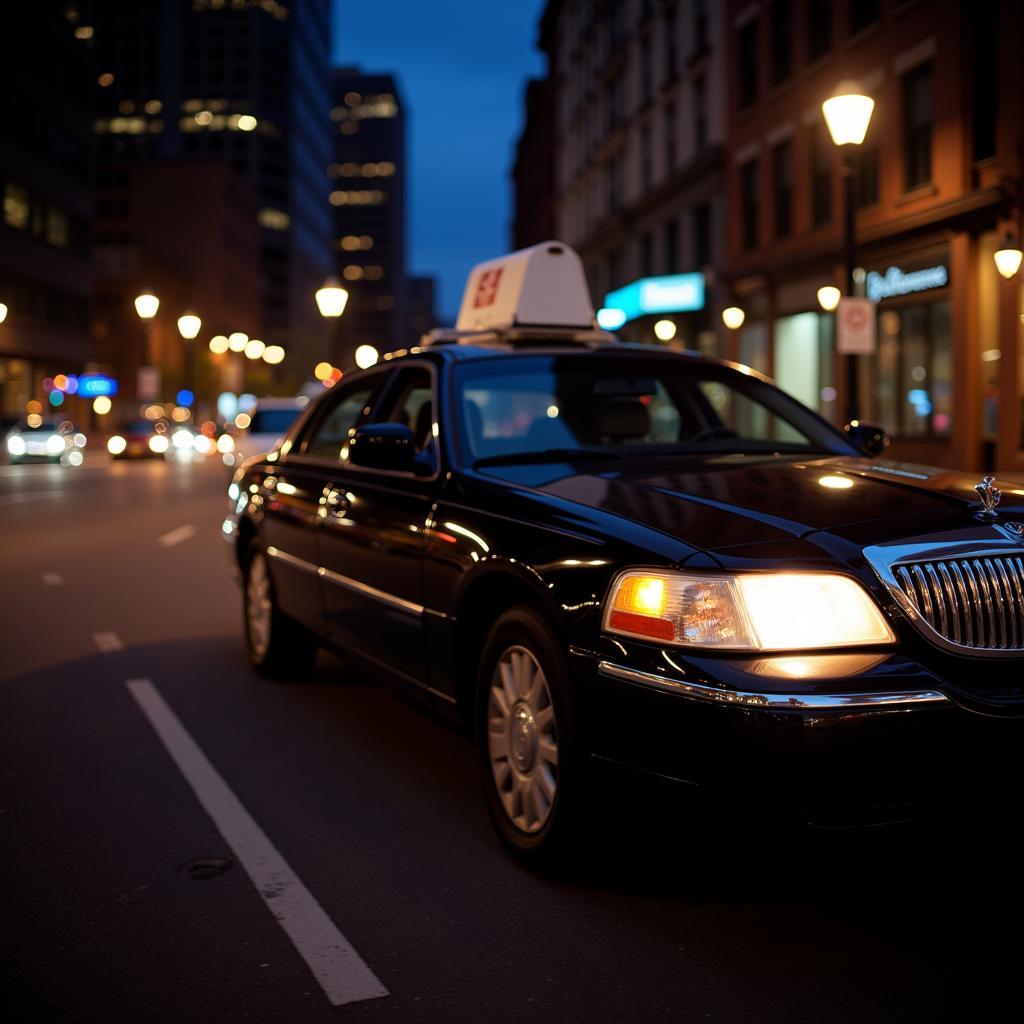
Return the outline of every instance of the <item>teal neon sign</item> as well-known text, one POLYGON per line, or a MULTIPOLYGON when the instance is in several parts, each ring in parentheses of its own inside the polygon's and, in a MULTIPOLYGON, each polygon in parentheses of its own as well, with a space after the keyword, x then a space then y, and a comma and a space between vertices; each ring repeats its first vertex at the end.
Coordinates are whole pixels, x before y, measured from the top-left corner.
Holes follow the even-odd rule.
POLYGON ((705 289, 704 274, 697 272, 642 278, 607 294, 604 301, 604 310, 620 310, 625 316, 624 322, 649 314, 688 312, 703 309, 705 302, 705 289))

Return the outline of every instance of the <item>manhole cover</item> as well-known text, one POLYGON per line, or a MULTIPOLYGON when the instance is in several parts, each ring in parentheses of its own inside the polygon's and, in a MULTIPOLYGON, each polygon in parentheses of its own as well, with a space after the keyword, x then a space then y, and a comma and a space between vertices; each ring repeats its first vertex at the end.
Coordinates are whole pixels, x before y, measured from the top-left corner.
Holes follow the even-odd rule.
POLYGON ((197 859, 187 862, 179 867, 179 873, 188 877, 195 881, 207 880, 219 876, 231 868, 232 862, 228 858, 211 857, 197 859))

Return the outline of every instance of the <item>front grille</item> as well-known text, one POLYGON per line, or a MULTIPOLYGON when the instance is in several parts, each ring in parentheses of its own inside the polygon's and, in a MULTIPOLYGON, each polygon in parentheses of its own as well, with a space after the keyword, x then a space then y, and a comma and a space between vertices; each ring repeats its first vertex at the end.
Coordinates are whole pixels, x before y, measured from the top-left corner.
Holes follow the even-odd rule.
POLYGON ((1014 651, 1024 649, 1024 563, 1020 556, 999 555, 913 562, 893 565, 892 572, 899 587, 931 628, 952 643, 974 649, 1014 651))

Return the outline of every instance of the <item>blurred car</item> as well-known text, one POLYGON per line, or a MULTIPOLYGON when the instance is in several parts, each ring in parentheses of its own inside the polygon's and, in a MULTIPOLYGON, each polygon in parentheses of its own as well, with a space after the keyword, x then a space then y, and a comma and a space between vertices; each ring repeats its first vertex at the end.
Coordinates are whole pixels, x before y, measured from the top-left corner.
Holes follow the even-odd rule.
POLYGON ((141 419, 122 424, 117 432, 111 435, 107 442, 107 449, 112 458, 119 459, 162 457, 168 449, 167 425, 163 420, 155 421, 141 419))
POLYGON ((240 429, 234 440, 235 461, 240 462, 251 456, 272 451, 280 445, 287 433, 309 401, 306 397, 292 398, 262 398, 249 415, 249 425, 240 429))
POLYGON ((87 442, 86 436, 75 428, 70 419, 44 418, 38 415, 32 415, 18 421, 6 436, 5 445, 11 464, 27 462, 44 461, 73 465, 81 465, 84 459, 83 451, 87 442))

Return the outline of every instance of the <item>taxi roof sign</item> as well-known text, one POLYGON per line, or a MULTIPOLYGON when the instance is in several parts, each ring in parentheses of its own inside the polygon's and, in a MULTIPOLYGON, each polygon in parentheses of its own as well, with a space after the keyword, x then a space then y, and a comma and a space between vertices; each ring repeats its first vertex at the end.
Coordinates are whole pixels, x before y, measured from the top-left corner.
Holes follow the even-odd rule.
POLYGON ((508 330, 517 327, 551 327, 590 330, 594 324, 594 311, 581 260, 573 249, 559 241, 548 241, 475 265, 468 278, 456 326, 457 331, 508 330))

